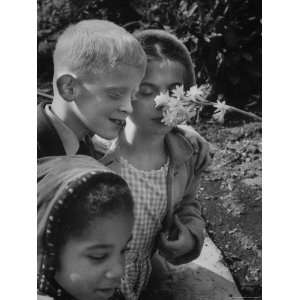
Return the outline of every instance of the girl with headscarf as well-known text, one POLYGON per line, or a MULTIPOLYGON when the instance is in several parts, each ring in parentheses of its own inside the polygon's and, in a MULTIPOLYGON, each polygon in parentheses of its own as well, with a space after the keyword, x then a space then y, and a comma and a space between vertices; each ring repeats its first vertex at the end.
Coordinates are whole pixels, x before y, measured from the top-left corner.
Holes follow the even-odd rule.
POLYGON ((64 157, 46 157, 38 160, 38 198, 37 209, 38 213, 37 232, 38 247, 37 251, 38 257, 38 299, 89 300, 122 299, 119 289, 124 268, 124 257, 131 234, 133 223, 133 200, 129 189, 125 181, 119 176, 90 157, 84 156, 66 156, 64 157))

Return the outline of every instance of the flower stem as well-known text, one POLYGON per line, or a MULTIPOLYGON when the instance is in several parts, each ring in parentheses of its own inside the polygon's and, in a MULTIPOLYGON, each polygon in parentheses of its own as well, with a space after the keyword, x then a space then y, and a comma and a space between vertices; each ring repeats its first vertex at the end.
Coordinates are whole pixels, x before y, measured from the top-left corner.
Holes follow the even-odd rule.
POLYGON ((245 115, 253 118, 254 119, 259 120, 257 121, 262 121, 262 118, 259 116, 253 113, 245 111, 241 109, 231 106, 228 105, 229 110, 235 111, 245 115))
MULTIPOLYGON (((253 113, 245 111, 241 109, 226 104, 228 111, 234 111, 252 118, 258 120, 258 121, 262 121, 262 118, 259 116, 253 113)), ((197 103, 208 106, 214 106, 214 104, 216 103, 201 99, 202 100, 198 99, 197 103)))

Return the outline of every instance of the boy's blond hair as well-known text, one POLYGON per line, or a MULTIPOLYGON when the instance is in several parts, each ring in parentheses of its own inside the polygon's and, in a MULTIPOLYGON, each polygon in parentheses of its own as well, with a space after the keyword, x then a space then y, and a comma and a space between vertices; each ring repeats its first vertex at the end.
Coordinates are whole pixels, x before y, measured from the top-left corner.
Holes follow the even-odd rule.
POLYGON ((78 75, 96 75, 109 71, 118 65, 123 64, 135 67, 144 70, 146 66, 146 56, 138 41, 129 33, 124 29, 117 25, 111 22, 102 20, 86 20, 69 26, 58 39, 53 57, 54 67, 54 76, 59 76, 61 72, 71 71, 78 75))

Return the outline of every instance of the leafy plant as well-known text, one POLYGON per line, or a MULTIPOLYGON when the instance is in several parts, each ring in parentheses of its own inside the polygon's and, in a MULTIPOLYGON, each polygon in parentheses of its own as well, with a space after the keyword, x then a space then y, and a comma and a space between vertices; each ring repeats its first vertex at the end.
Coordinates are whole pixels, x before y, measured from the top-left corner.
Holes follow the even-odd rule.
POLYGON ((67 25, 85 19, 96 18, 110 20, 124 27, 130 32, 150 28, 159 28, 164 29, 174 34, 183 41, 191 53, 195 66, 197 84, 211 84, 211 93, 208 98, 215 101, 221 94, 228 104, 247 111, 261 112, 261 1, 255 0, 129 0, 38 0, 38 72, 39 76, 46 74, 49 81, 52 74, 52 53, 57 37, 67 25))
POLYGON ((143 16, 143 22, 142 29, 149 28, 162 28, 174 34, 182 40, 190 50, 195 66, 198 84, 208 83, 212 85, 212 98, 216 98, 221 93, 229 103, 247 109, 261 110, 261 4, 259 0, 212 0, 208 1, 174 0, 139 1, 135 0, 135 4, 138 10, 143 16))

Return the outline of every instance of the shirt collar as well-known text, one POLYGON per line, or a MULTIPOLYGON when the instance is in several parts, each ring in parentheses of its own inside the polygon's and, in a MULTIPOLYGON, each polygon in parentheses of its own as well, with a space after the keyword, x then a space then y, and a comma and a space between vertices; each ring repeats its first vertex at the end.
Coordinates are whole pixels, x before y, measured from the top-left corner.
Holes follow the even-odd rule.
POLYGON ((63 122, 51 109, 51 107, 49 103, 45 108, 45 112, 50 119, 58 134, 61 140, 67 155, 73 155, 77 153, 79 148, 79 142, 77 137, 73 131, 65 124, 63 122))

